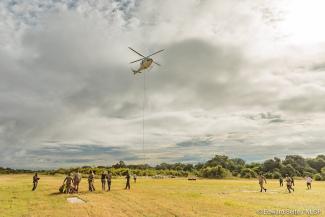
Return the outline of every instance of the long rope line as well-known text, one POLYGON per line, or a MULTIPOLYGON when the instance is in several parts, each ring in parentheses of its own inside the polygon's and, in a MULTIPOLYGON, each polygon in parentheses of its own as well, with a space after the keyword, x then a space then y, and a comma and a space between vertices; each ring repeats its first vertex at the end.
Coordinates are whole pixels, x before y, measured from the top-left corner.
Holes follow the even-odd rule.
POLYGON ((143 134, 142 137, 143 135, 142 142, 142 146, 143 160, 143 164, 145 164, 145 150, 144 152, 145 146, 145 118, 144 120, 145 112, 146 96, 146 72, 142 73, 144 74, 143 79, 143 104, 142 121, 143 134))

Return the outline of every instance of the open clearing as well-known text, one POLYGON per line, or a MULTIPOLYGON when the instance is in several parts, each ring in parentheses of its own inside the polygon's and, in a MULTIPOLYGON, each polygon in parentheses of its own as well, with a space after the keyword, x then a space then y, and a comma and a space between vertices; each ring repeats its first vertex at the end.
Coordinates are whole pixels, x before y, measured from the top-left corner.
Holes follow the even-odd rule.
MULTIPOLYGON (((292 209, 290 210, 318 209, 325 212, 325 182, 313 182, 313 190, 306 190, 305 182, 296 180, 295 193, 289 195, 283 187, 279 187, 277 180, 269 180, 266 187, 270 190, 266 193, 260 193, 258 187, 257 180, 205 180, 189 181, 185 179, 164 179, 138 178, 137 184, 131 183, 131 191, 123 190, 125 181, 121 178, 112 180, 112 192, 102 192, 100 180, 95 180, 96 192, 88 193, 87 188, 87 180, 83 178, 80 188, 81 192, 77 195, 58 194, 58 189, 63 182, 64 176, 41 176, 37 192, 32 192, 32 175, 0 175, 0 217, 7 217, 77 217, 99 217, 146 216, 150 217, 165 216, 198 216, 203 217, 208 216, 227 217, 232 216, 239 217, 262 216, 256 213, 260 209, 277 210, 292 209), (84 201, 84 204, 66 202, 69 197, 77 197, 84 201)), ((324 212, 317 216, 325 216, 324 212)))

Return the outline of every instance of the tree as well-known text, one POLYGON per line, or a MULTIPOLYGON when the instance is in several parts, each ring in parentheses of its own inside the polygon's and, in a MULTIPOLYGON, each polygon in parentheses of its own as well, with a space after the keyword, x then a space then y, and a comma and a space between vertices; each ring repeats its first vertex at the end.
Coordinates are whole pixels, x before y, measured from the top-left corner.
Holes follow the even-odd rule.
POLYGON ((119 161, 119 162, 111 167, 116 168, 126 168, 126 163, 125 165, 124 161, 119 161))
POLYGON ((229 160, 233 162, 237 165, 240 166, 245 166, 245 161, 243 159, 239 158, 234 158, 232 159, 229 160))
POLYGON ((300 175, 302 175, 305 167, 307 166, 307 163, 303 157, 298 155, 290 155, 286 156, 284 161, 283 162, 284 165, 288 165, 290 164, 295 170, 295 174, 300 175))
POLYGON ((322 179, 322 177, 320 173, 318 173, 314 175, 313 179, 316 181, 321 181, 322 179))
POLYGON ((275 179, 280 179, 278 178, 282 177, 280 173, 281 172, 274 171, 276 172, 273 172, 272 178, 275 179))
POLYGON ((323 155, 320 155, 318 156, 314 159, 307 159, 307 162, 309 166, 319 172, 320 172, 321 168, 325 167, 325 159, 323 159, 323 155))
POLYGON ((322 180, 325 180, 325 168, 324 166, 321 170, 320 174, 322 178, 322 180))
POLYGON ((227 168, 228 169, 229 162, 227 161, 229 160, 228 156, 222 155, 215 155, 212 159, 206 162, 205 165, 207 167, 214 167, 219 165, 223 167, 223 168, 227 168))
POLYGON ((203 177, 208 178, 215 178, 219 179, 224 178, 229 174, 229 172, 228 170, 223 168, 222 166, 218 165, 219 166, 211 167, 207 167, 203 169, 202 169, 201 173, 203 177))
POLYGON ((240 177, 245 178, 255 178, 257 176, 256 172, 252 169, 248 168, 243 168, 240 173, 240 177))
POLYGON ((287 174, 290 176, 294 176, 298 173, 297 172, 294 167, 290 164, 288 164, 284 166, 281 168, 281 175, 284 176, 287 174))
POLYGON ((264 161, 263 165, 262 166, 263 173, 264 172, 273 172, 274 169, 277 168, 278 165, 277 164, 273 159, 271 159, 264 161))

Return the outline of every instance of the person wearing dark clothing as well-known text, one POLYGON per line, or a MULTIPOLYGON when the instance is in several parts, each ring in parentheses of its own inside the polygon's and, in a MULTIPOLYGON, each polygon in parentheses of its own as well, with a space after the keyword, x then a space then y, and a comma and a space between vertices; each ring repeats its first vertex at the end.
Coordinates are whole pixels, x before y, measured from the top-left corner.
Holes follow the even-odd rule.
POLYGON ((81 174, 79 172, 78 170, 78 172, 74 174, 73 181, 74 188, 77 194, 79 191, 79 185, 81 181, 81 174))
POLYGON ((63 185, 65 183, 66 194, 68 194, 72 193, 72 189, 73 177, 72 179, 71 174, 67 174, 69 175, 64 179, 63 185))
POLYGON ((280 187, 284 186, 283 185, 283 177, 281 175, 279 178, 280 187))
POLYGON ((292 188, 293 183, 292 178, 290 178, 287 174, 285 180, 287 184, 287 186, 288 192, 291 193, 291 190, 294 191, 294 188, 292 188))
POLYGON ((95 191, 94 182, 94 177, 95 179, 93 172, 90 172, 89 177, 88 175, 88 179, 89 191, 93 192, 91 191, 95 191))
POLYGON ((125 179, 126 177, 126 183, 125 190, 128 189, 130 190, 130 177, 129 173, 127 173, 125 179))
POLYGON ((105 191, 106 183, 106 174, 104 173, 102 173, 101 178, 102 187, 102 191, 105 191))
POLYGON ((35 175, 33 177, 33 186, 32 191, 35 191, 38 185, 38 182, 40 178, 39 178, 37 173, 35 173, 35 175))
POLYGON ((108 172, 106 179, 107 177, 107 191, 110 191, 111 187, 111 180, 112 176, 110 172, 108 172))

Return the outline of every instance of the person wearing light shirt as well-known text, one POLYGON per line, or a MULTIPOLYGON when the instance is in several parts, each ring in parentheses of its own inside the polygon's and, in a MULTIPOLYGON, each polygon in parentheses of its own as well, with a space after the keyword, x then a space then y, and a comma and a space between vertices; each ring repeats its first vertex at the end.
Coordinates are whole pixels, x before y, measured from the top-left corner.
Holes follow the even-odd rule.
POLYGON ((313 180, 312 179, 310 176, 307 176, 306 179, 307 188, 308 190, 311 189, 311 184, 313 180))

